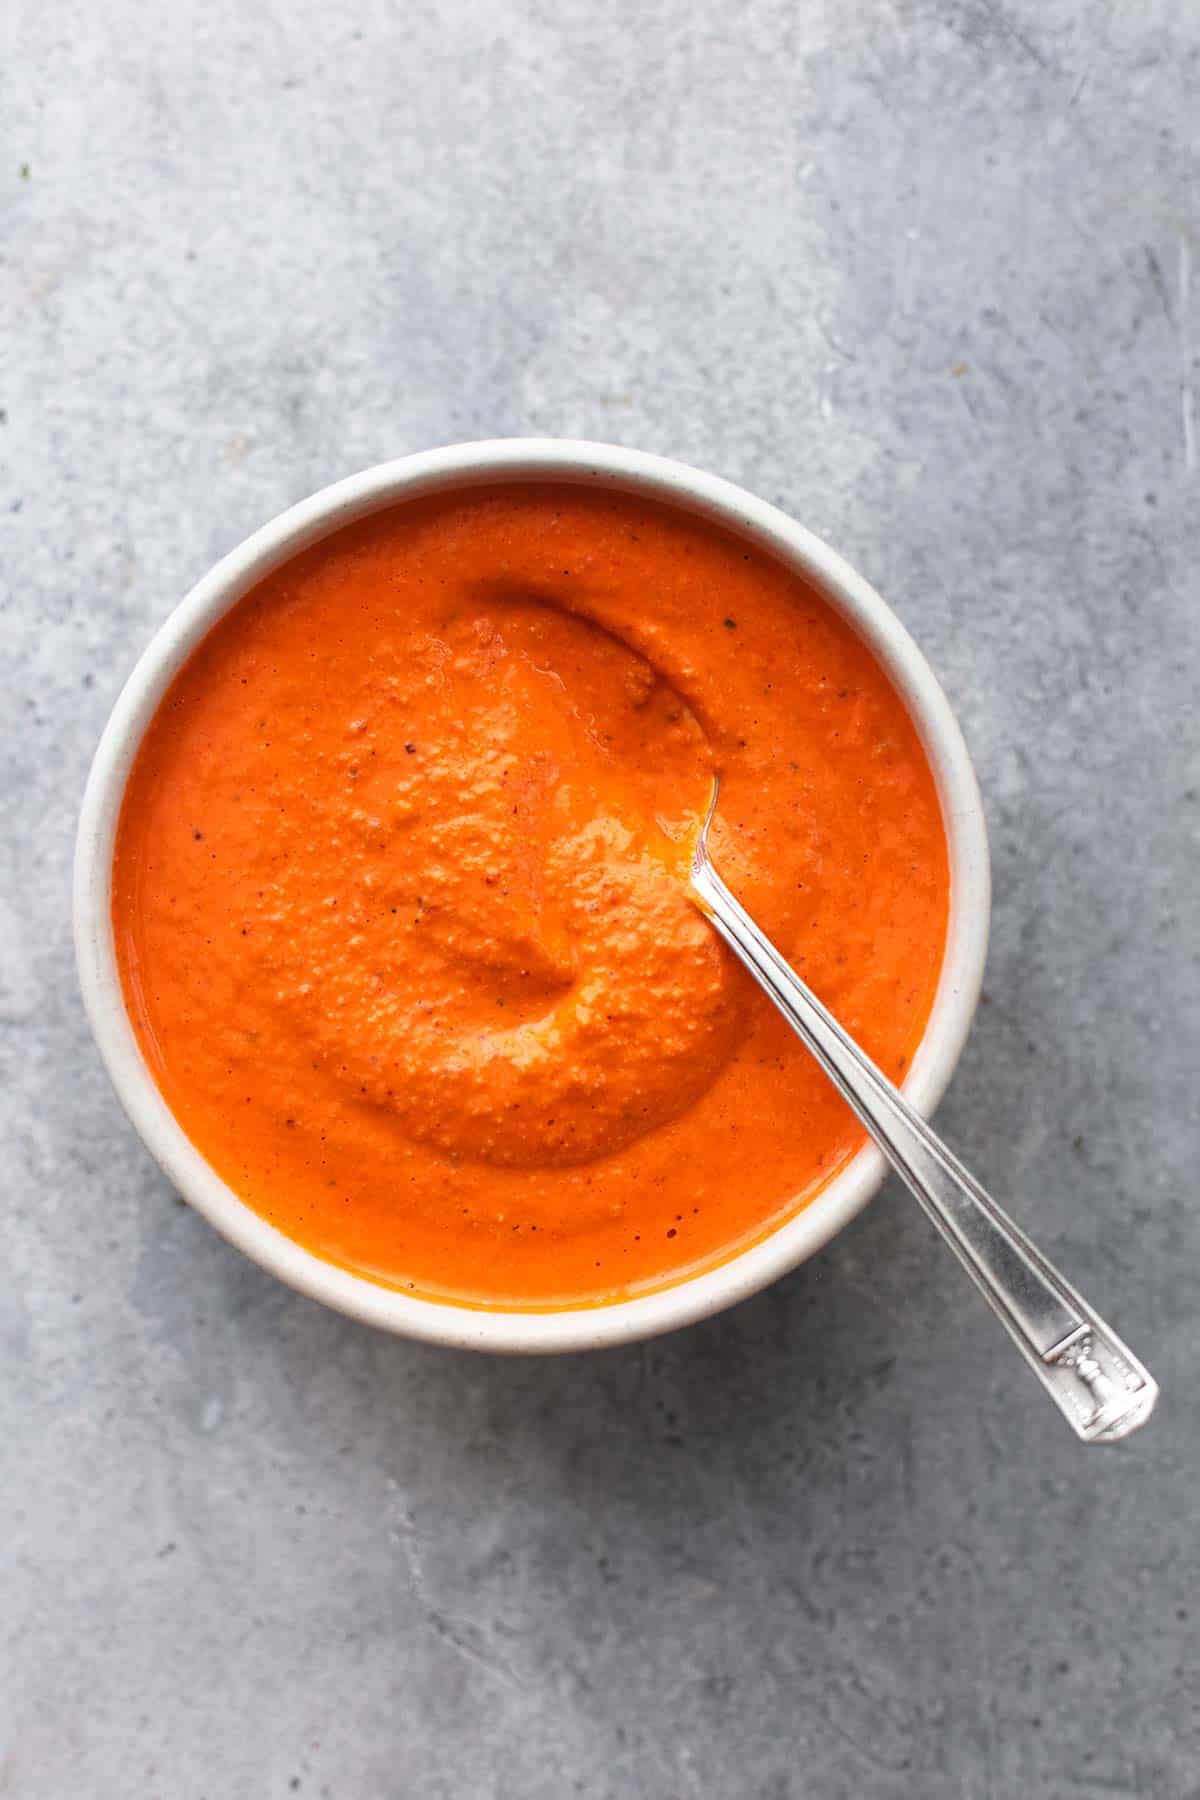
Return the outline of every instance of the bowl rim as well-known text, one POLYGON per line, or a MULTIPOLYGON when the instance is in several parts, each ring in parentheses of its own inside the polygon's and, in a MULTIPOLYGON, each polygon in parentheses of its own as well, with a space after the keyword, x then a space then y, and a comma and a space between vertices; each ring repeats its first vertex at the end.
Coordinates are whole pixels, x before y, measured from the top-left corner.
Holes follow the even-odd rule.
POLYGON ((952 889, 946 951, 929 1023, 903 1086, 907 1099, 925 1116, 937 1105, 954 1071, 978 1000, 986 956, 990 908, 990 871, 986 828, 979 790, 963 737, 945 695, 913 639, 873 587, 823 541, 777 508, 728 481, 662 456, 582 439, 513 438, 447 445, 373 466, 324 488, 281 513, 218 561, 173 609, 141 655, 113 707, 90 768, 79 822, 74 867, 74 929, 78 970, 87 1015, 113 1086, 135 1129, 176 1188, 228 1241, 299 1292, 366 1323, 425 1342, 502 1353, 572 1351, 634 1342, 688 1325, 746 1299, 806 1261, 863 1209, 882 1181, 886 1163, 876 1147, 867 1144, 804 1208, 718 1265, 631 1299, 548 1311, 480 1307, 418 1297, 327 1262, 285 1235, 238 1197, 207 1163, 174 1117, 142 1057, 123 999, 111 920, 112 859, 119 810, 136 750, 166 687, 200 640, 248 589, 305 547, 371 513, 419 496, 505 481, 554 481, 648 495, 733 530, 808 578, 867 643, 903 698, 932 766, 947 834, 952 889))

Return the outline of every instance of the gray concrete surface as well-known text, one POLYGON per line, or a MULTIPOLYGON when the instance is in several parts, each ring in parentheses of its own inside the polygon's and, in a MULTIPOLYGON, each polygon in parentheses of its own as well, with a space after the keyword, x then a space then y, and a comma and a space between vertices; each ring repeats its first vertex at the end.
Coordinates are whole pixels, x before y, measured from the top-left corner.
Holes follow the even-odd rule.
POLYGON ((733 1797, 867 1800, 1200 1795, 1197 1303, 1197 786, 1200 261, 1195 160, 1200 18, 1191 0, 863 0, 433 5, 13 0, 0 19, 0 513, 4 590, 3 1180, 0 1792, 37 1800, 733 1797), (67 917, 72 828, 88 758, 119 685, 150 631, 212 559, 277 510, 344 471, 438 441, 523 432, 590 435, 681 455, 774 498, 850 554, 894 602, 947 684, 978 764, 994 837, 996 898, 987 1001, 942 1116, 945 1130, 1146 1355, 1166 1390, 1160 1418, 1117 1454, 1070 1442, 914 1209, 893 1186, 821 1259, 738 1312, 648 1348, 552 1363, 495 1364, 382 1339, 272 1285, 178 1203, 126 1127, 90 1045, 75 987, 67 917))

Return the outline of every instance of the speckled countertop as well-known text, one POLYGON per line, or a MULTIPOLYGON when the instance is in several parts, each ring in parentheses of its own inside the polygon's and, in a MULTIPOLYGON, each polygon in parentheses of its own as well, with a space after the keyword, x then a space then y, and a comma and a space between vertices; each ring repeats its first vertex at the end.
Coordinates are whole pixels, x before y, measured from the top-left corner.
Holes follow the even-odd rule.
POLYGON ((1189 0, 861 0, 398 6, 15 0, 0 25, 0 522, 5 818, 0 957, 4 1202, 0 1652, 0 1792, 31 1800, 494 1799, 1181 1797, 1200 1795, 1197 1310, 1198 819, 1200 241, 1195 162, 1200 16, 1189 0), (67 913, 72 828, 87 762, 111 702, 149 632, 213 558, 279 509, 339 474, 429 443, 524 432, 594 436, 680 455, 774 499, 850 555, 897 607, 946 683, 977 761, 993 835, 996 914, 985 1005, 941 1117, 946 1133, 1147 1358, 1165 1386, 1160 1417, 1120 1452, 1084 1451, 1068 1437, 910 1203, 893 1187, 817 1261, 737 1312, 649 1347, 556 1362, 493 1363, 386 1340, 299 1299, 244 1262, 176 1201, 123 1121, 88 1038, 75 985, 67 913))

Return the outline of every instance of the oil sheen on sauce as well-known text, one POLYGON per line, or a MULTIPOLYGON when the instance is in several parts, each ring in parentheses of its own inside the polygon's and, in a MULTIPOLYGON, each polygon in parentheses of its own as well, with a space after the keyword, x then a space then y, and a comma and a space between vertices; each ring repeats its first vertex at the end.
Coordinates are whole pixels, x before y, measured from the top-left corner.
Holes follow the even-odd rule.
POLYGON ((860 1145, 863 1133, 813 1062, 688 900, 681 870, 717 769, 722 798, 710 841, 716 867, 800 972, 891 1076, 901 1080, 925 1027, 942 963, 948 904, 948 857, 933 779, 909 716, 869 651, 811 587, 741 540, 682 512, 608 490, 528 485, 483 488, 401 507, 336 533, 261 583, 213 630, 175 678, 145 736, 128 783, 115 846, 113 916, 126 1005, 166 1101, 204 1157, 248 1204, 318 1255, 394 1287, 470 1303, 543 1307, 627 1297, 721 1260, 807 1202, 860 1145))

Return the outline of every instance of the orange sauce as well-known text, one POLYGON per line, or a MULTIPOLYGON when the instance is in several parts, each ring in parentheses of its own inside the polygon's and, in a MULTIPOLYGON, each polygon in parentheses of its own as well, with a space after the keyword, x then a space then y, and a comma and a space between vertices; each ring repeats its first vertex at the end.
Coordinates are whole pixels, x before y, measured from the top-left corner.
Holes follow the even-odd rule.
POLYGON ((718 870, 800 972, 892 1077, 901 1080, 927 1023, 943 957, 949 886, 945 838, 933 778, 907 711, 865 646, 812 587, 736 537, 674 509, 611 492, 530 485, 486 488, 403 506, 337 533, 261 582, 205 639, 170 686, 143 740, 126 790, 114 857, 113 921, 128 1010, 159 1087, 194 1144, 245 1202, 319 1255, 389 1285, 458 1301, 542 1307, 626 1297, 719 1261, 809 1200, 862 1143, 861 1129, 792 1034, 689 901, 682 872, 716 769, 722 793, 709 844, 718 870))

